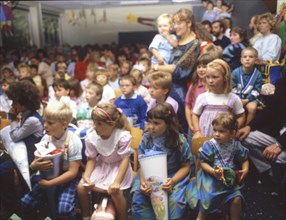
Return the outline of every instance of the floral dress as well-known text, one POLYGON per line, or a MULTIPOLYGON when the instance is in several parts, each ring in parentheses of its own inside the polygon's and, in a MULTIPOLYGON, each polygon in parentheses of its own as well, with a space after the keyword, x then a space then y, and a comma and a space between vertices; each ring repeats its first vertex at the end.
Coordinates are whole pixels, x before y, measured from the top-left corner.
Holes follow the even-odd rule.
MULTIPOLYGON (((186 189, 186 197, 188 205, 193 209, 197 209, 201 212, 206 213, 213 213, 219 210, 219 208, 231 200, 238 196, 240 196, 243 200, 243 197, 240 191, 242 185, 235 184, 232 186, 227 186, 213 176, 206 172, 200 169, 197 174, 196 179, 189 183, 186 189)), ((200 162, 208 163, 212 167, 214 168, 218 166, 231 168, 235 170, 240 168, 237 164, 241 164, 243 161, 247 160, 248 154, 248 150, 244 147, 243 147, 239 141, 232 141, 228 143, 224 144, 219 144, 213 138, 211 140, 205 143, 199 151, 199 158, 200 162)))
MULTIPOLYGON (((180 147, 177 151, 173 151, 166 147, 166 136, 152 137, 147 133, 142 136, 143 137, 142 141, 139 147, 138 154, 141 155, 151 150, 156 151, 161 151, 167 153, 167 163, 168 177, 170 178, 174 176, 177 171, 181 168, 181 164, 186 163, 190 163, 191 157, 189 146, 185 137, 181 134, 179 138, 180 143, 180 147)), ((140 176, 138 172, 131 190, 132 196, 132 214, 134 219, 155 219, 155 215, 151 204, 150 197, 144 195, 140 189, 140 176)), ((185 192, 185 188, 188 183, 189 179, 189 175, 188 175, 174 186, 173 191, 169 195, 169 219, 177 219, 183 215, 186 207, 185 192)))

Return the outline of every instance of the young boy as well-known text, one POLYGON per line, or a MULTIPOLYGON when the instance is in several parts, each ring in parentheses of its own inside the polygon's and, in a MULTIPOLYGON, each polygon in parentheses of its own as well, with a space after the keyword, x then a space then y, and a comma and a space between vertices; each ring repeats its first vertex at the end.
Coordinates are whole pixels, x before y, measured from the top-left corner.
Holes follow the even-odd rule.
POLYGON ((120 87, 122 94, 123 95, 116 99, 114 103, 116 107, 120 108, 129 120, 131 126, 135 127, 139 127, 143 130, 145 125, 146 117, 147 104, 145 102, 143 98, 135 93, 134 88, 136 84, 136 80, 133 76, 129 75, 125 75, 127 76, 122 77, 119 82, 120 83, 120 87))
POLYGON ((109 84, 113 89, 117 89, 121 88, 119 86, 119 79, 118 75, 119 71, 119 67, 118 64, 111 64, 107 66, 107 70, 109 71, 110 78, 109 76, 109 84))
POLYGON ((142 85, 146 87, 147 88, 149 88, 150 84, 148 81, 148 76, 151 70, 151 60, 147 58, 140 58, 138 62, 138 65, 143 65, 145 69, 145 71, 143 71, 143 74, 142 85))
POLYGON ((31 78, 31 70, 29 66, 25 64, 20 64, 18 67, 19 75, 19 79, 21 80, 25 78, 31 78))
POLYGON ((50 102, 49 103, 56 101, 62 101, 68 104, 71 108, 73 112, 73 117, 76 118, 77 112, 77 104, 72 100, 71 99, 69 95, 70 95, 71 87, 68 81, 64 79, 59 79, 61 80, 56 80, 53 84, 53 86, 55 97, 56 100, 53 100, 50 102))
POLYGON ((232 73, 232 82, 233 92, 237 94, 241 99, 244 106, 247 110, 247 116, 246 125, 254 118, 256 111, 258 102, 256 100, 260 93, 262 85, 262 74, 256 69, 255 64, 258 57, 258 53, 257 50, 251 47, 246 47, 248 48, 243 49, 241 55, 241 60, 242 66, 235 69, 232 73))
POLYGON ((115 93, 111 86, 108 83, 109 74, 107 70, 103 69, 98 69, 95 73, 95 79, 94 77, 95 82, 99 84, 103 87, 103 91, 102 98, 100 102, 101 103, 109 103, 113 104, 115 99, 115 93))
POLYGON ((149 89, 151 97, 153 98, 148 106, 147 112, 148 111, 158 103, 162 103, 166 102, 172 105, 173 109, 177 114, 178 108, 178 104, 176 100, 169 96, 170 91, 172 87, 172 79, 170 74, 168 74, 161 72, 155 72, 151 74, 150 73, 149 78, 150 85, 149 89))
MULTIPOLYGON (((49 205, 52 212, 50 215, 52 219, 76 219, 76 215, 75 208, 76 202, 77 186, 80 179, 79 171, 80 163, 82 156, 81 152, 82 146, 81 141, 77 135, 67 129, 72 119, 72 110, 65 102, 55 102, 47 106, 44 112, 44 117, 45 121, 44 126, 46 133, 42 140, 43 141, 52 143, 59 150, 65 151, 61 169, 62 171, 59 176, 49 180, 41 178, 34 186, 31 192, 27 193, 21 200, 22 215, 22 219, 36 219, 36 210, 47 194, 49 199, 55 199, 49 201, 49 205), (55 211, 51 206, 55 205, 55 211)), ((40 157, 35 159, 30 165, 30 169, 43 171, 52 168, 53 164, 50 160, 44 160, 40 157)))
POLYGON ((149 47, 149 49, 152 53, 153 55, 151 59, 153 65, 154 64, 161 64, 159 65, 168 64, 168 61, 169 62, 173 48, 178 46, 178 44, 176 36, 172 34, 170 34, 173 28, 172 15, 166 13, 162 13, 157 19, 157 26, 159 34, 156 35, 152 41, 149 47))
POLYGON ((93 126, 93 122, 91 116, 91 112, 93 108, 94 107, 99 103, 102 97, 103 89, 103 87, 99 84, 92 82, 91 83, 87 85, 85 93, 86 94, 85 97, 87 102, 80 104, 78 108, 77 117, 77 126, 80 128, 89 128, 93 126))

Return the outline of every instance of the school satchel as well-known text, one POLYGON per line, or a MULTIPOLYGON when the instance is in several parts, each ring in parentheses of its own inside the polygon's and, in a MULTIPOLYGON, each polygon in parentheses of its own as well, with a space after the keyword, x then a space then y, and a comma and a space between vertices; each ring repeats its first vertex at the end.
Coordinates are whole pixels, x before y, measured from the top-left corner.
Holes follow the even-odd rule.
POLYGON ((262 74, 263 79, 263 83, 270 83, 274 85, 278 79, 279 79, 282 77, 281 68, 285 63, 285 59, 284 58, 283 62, 275 61, 276 62, 271 61, 267 61, 267 63, 265 64, 259 64, 257 67, 262 74))

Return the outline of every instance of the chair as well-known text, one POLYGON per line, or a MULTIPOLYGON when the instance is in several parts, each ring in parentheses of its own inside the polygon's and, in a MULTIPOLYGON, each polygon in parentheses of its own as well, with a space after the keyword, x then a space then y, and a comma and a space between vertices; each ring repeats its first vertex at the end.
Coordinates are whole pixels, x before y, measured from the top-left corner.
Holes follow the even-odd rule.
POLYGON ((7 119, 8 117, 8 113, 4 111, 0 111, 0 117, 3 118, 7 119))
POLYGON ((196 174, 199 167, 199 165, 198 152, 200 148, 204 143, 205 142, 211 139, 212 137, 210 136, 206 136, 208 137, 204 137, 196 138, 192 139, 192 143, 191 150, 192 153, 195 157, 195 172, 196 174))
POLYGON ((134 151, 133 159, 134 161, 133 170, 133 175, 135 176, 138 169, 138 148, 142 139, 143 132, 144 131, 138 128, 132 127, 130 132, 132 136, 131 147, 134 151))
POLYGON ((122 93, 120 89, 114 89, 115 96, 115 100, 116 99, 122 95, 122 93))
POLYGON ((7 126, 11 124, 11 120, 5 118, 1 118, 0 116, 0 130, 7 126))

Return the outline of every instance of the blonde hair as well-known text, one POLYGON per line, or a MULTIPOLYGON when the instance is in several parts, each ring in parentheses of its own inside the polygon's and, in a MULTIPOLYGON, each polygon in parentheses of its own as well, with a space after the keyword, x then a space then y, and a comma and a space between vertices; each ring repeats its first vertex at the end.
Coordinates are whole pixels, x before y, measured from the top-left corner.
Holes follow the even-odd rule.
MULTIPOLYGON (((224 60, 220 59, 215 59, 207 65, 207 72, 209 68, 210 69, 213 69, 220 73, 223 76, 224 80, 224 94, 230 93, 232 90, 232 83, 231 74, 231 70, 229 66, 224 60)), ((207 90, 210 91, 210 90, 207 86, 207 90)))
POLYGON ((212 43, 204 47, 201 53, 201 55, 205 54, 209 54, 211 56, 215 59, 221 59, 222 57, 223 51, 221 47, 219 46, 217 46, 212 43))
POLYGON ((26 69, 29 75, 30 73, 31 75, 31 69, 29 65, 25 64, 19 64, 18 67, 19 71, 21 69, 26 69))
POLYGON ((89 63, 87 67, 86 71, 91 71, 95 72, 97 70, 98 66, 96 63, 89 63))
POLYGON ((169 23, 172 27, 173 25, 173 16, 172 15, 167 13, 162 13, 164 14, 159 15, 157 19, 157 26, 159 21, 159 20, 164 19, 168 19, 169 21, 169 23))
POLYGON ((86 88, 86 90, 89 89, 93 90, 96 94, 97 95, 102 97, 103 92, 103 88, 100 84, 93 82, 92 82, 88 84, 86 88))
POLYGON ((249 51, 253 52, 254 55, 257 59, 258 55, 258 52, 255 48, 251 47, 247 47, 243 49, 241 53, 241 57, 243 54, 244 53, 246 52, 244 51, 249 51))
POLYGON ((157 71, 159 72, 153 72, 153 73, 149 75, 148 79, 150 83, 160 88, 164 89, 168 89, 170 92, 172 85, 172 79, 171 74, 162 72, 157 71))
MULTIPOLYGON (((265 20, 269 23, 271 31, 274 31, 276 23, 276 19, 274 15, 269 12, 259 15, 257 22, 259 26, 259 22, 263 19, 267 19, 265 20)), ((258 28, 259 30, 259 27, 258 28)))
POLYGON ((73 113, 72 110, 68 104, 64 102, 60 101, 58 101, 48 104, 44 111, 43 118, 44 116, 44 119, 59 121, 58 122, 62 123, 66 122, 68 124, 72 121, 73 117, 73 113))
POLYGON ((225 129, 226 129, 231 132, 233 131, 237 131, 238 129, 238 123, 234 114, 230 113, 219 113, 212 122, 212 126, 221 126, 225 129))
POLYGON ((121 109, 117 109, 113 104, 105 103, 101 103, 103 104, 98 104, 97 106, 93 108, 92 113, 92 118, 93 122, 100 121, 107 123, 111 125, 115 124, 115 127, 120 129, 130 131, 130 126, 126 117, 123 113, 121 109))
POLYGON ((117 64, 111 64, 107 66, 107 69, 112 69, 113 71, 117 71, 118 73, 119 69, 119 65, 117 64))
POLYGON ((195 29, 195 19, 193 13, 190 9, 183 8, 183 9, 178 10, 173 16, 173 21, 184 21, 188 23, 191 23, 191 30, 194 31, 195 29))
POLYGON ((109 78, 109 71, 108 71, 105 69, 97 69, 95 72, 94 77, 95 82, 97 77, 97 76, 101 75, 105 75, 107 78, 108 80, 109 78))

